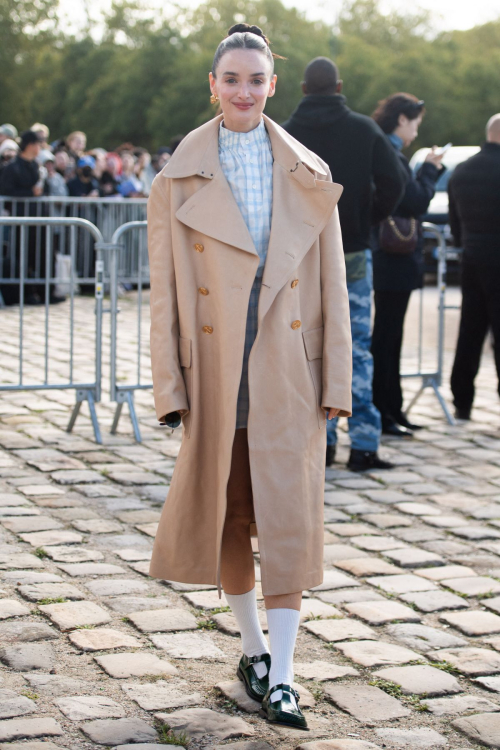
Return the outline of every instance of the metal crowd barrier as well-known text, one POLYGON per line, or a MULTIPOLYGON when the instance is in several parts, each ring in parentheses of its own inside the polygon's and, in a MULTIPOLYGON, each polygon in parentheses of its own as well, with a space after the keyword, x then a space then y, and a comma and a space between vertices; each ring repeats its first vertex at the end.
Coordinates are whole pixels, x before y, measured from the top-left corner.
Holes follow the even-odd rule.
MULTIPOLYGON (((131 221, 145 220, 146 216, 147 198, 86 198, 61 197, 15 198, 0 195, 0 216, 48 218, 76 218, 85 219, 97 227, 105 241, 109 242, 117 228, 131 221)), ((78 253, 76 270, 80 277, 90 277, 94 275, 95 252, 93 238, 88 232, 83 231, 77 230, 78 253)), ((120 256, 124 274, 130 274, 137 265, 133 244, 129 243, 120 256)), ((70 246, 68 233, 60 226, 54 229, 58 243, 58 252, 63 255, 68 255, 70 246)), ((42 255, 43 233, 43 225, 39 225, 35 234, 35 249, 38 259, 42 255)))
MULTIPOLYGON (((149 285, 149 269, 145 220, 128 221, 120 225, 105 242, 100 228, 88 220, 80 217, 13 216, 0 218, 0 238, 1 244, 0 289, 17 288, 19 293, 18 377, 15 382, 7 382, 4 375, 0 381, 0 391, 59 390, 76 390, 76 402, 67 430, 72 431, 83 401, 88 401, 96 442, 102 442, 94 404, 101 400, 103 311, 104 286, 110 286, 110 399, 116 406, 111 432, 116 432, 124 404, 128 406, 136 442, 141 442, 141 434, 134 401, 135 391, 152 389, 149 367, 149 341, 143 330, 143 312, 144 292, 149 285), (49 372, 50 336, 49 296, 53 284, 65 283, 69 298, 68 343, 68 361, 69 373, 67 379, 58 380, 49 372), (95 301, 95 349, 92 353, 85 349, 85 361, 91 360, 94 376, 89 382, 74 380, 75 332, 75 298, 79 285, 91 285, 95 301), (24 370, 25 356, 25 289, 34 286, 43 291, 45 296, 44 341, 39 349, 43 349, 43 375, 37 383, 37 378, 26 378, 24 370), (121 306, 130 305, 130 298, 119 300, 122 288, 137 290, 134 301, 135 337, 131 353, 129 339, 122 349, 119 340, 121 306), (61 249, 61 237, 64 237, 66 253, 69 257, 70 275, 62 279, 53 272, 53 249, 61 249), (88 246, 81 240, 85 235, 92 244, 95 260, 92 265, 79 263, 88 246)), ((432 389, 449 423, 455 423, 441 392, 443 376, 445 313, 451 307, 446 305, 446 279, 447 253, 445 240, 438 226, 425 223, 423 229, 425 237, 434 239, 437 244, 437 286, 439 291, 438 314, 437 359, 435 369, 425 370, 423 366, 423 289, 421 289, 418 342, 418 358, 416 371, 402 374, 404 378, 417 378, 421 380, 420 387, 407 408, 408 413, 426 389, 432 389)), ((130 332, 130 315, 126 321, 130 332)))
POLYGON ((109 245, 109 271, 111 307, 110 364, 110 399, 117 404, 111 429, 112 435, 116 432, 124 403, 128 405, 131 420, 136 441, 141 443, 141 435, 134 402, 134 391, 152 389, 152 381, 142 382, 142 307, 144 286, 149 286, 149 265, 146 233, 147 221, 133 221, 125 224, 116 230, 109 245), (119 383, 117 367, 118 359, 118 326, 120 310, 118 293, 120 285, 131 285, 137 288, 136 323, 135 377, 119 383), (133 257, 138 261, 136 267, 131 269, 128 257, 131 244, 134 249, 133 257), (135 235, 136 242, 132 242, 135 235))
POLYGON ((419 309, 418 356, 417 371, 408 373, 402 373, 402 378, 421 378, 421 386, 410 402, 406 410, 407 415, 427 388, 431 388, 435 395, 449 424, 454 425, 455 421, 441 392, 443 377, 445 330, 445 314, 447 309, 456 309, 456 307, 447 305, 446 300, 447 250, 444 236, 439 226, 429 223, 423 223, 422 228, 425 238, 437 240, 437 276, 438 300, 438 321, 436 369, 428 371, 423 369, 423 334, 424 314, 423 299, 425 287, 420 290, 419 309))
MULTIPOLYGON (((9 357, 18 364, 18 375, 10 374, 4 358, 0 383, 0 391, 71 390, 76 392, 76 402, 67 429, 68 433, 72 430, 84 400, 88 402, 96 443, 102 443, 95 405, 101 399, 103 283, 103 238, 99 229, 86 219, 55 217, 5 217, 0 217, 0 289, 12 305, 11 311, 18 310, 18 350, 9 357), (63 284, 69 300, 67 336, 69 340, 68 346, 67 377, 52 373, 49 366, 50 356, 51 322, 50 305, 56 284, 63 284), (83 283, 92 286, 95 300, 95 335, 93 352, 74 350, 79 343, 75 330, 75 296, 78 285, 83 283), (92 238, 96 256, 94 273, 85 277, 77 275, 79 248, 76 235, 83 232, 92 238), (56 248, 57 231, 69 228, 67 239, 67 250, 70 261, 66 266, 67 273, 64 278, 56 276, 54 270, 54 252, 56 248), (74 359, 83 353, 86 362, 93 360, 93 376, 90 381, 74 380, 74 359), (40 306, 26 308, 30 293, 44 304, 43 343, 39 341, 37 328, 33 325, 39 320, 40 306), (43 363, 39 377, 37 359, 41 356, 43 363)), ((57 316, 54 336, 59 340, 63 333, 57 316)), ((56 357, 51 369, 59 368, 60 362, 56 357)), ((89 328, 86 320, 82 325, 82 330, 89 328)))

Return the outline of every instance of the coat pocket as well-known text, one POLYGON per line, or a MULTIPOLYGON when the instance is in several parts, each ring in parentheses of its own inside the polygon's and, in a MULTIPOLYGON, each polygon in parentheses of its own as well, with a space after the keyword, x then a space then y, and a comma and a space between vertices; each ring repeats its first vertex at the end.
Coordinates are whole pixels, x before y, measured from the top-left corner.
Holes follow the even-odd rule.
POLYGON ((183 337, 179 337, 179 361, 182 369, 182 373, 184 380, 189 409, 187 413, 182 416, 182 421, 184 429, 184 433, 187 438, 190 438, 193 406, 192 399, 193 381, 192 364, 192 341, 183 337))
POLYGON ((326 415, 321 406, 322 392, 322 371, 323 345, 324 327, 319 327, 303 333, 303 339, 309 370, 313 384, 316 396, 316 400, 318 423, 320 429, 326 424, 326 415))

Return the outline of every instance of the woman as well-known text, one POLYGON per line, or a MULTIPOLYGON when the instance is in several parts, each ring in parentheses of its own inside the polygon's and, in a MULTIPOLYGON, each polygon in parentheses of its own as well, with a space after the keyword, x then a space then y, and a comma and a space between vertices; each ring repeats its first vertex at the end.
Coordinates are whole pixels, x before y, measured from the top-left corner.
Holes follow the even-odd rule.
POLYGON ((148 221, 151 280, 151 348, 155 403, 159 421, 174 426, 182 415, 183 441, 155 542, 150 572, 153 577, 222 587, 241 631, 243 652, 237 672, 249 695, 260 702, 268 720, 301 728, 307 727, 293 688, 293 653, 299 622, 302 592, 322 582, 324 477, 326 442, 326 414, 348 416, 351 408, 351 344, 344 261, 336 205, 342 189, 332 182, 326 165, 262 113, 268 96, 274 95, 276 80, 269 43, 259 27, 237 24, 217 48, 209 80, 213 103, 219 103, 223 113, 186 136, 153 184, 148 206, 148 221), (270 651, 260 625, 257 612, 251 534, 256 523, 270 641, 270 651))
MULTIPOLYGON (((399 438, 410 437, 420 426, 410 423, 403 412, 403 398, 400 377, 400 362, 404 321, 412 289, 420 288, 423 284, 422 235, 419 228, 416 249, 409 255, 389 253, 380 242, 378 229, 374 236, 374 251, 373 256, 375 319, 372 340, 372 352, 374 361, 373 402, 382 415, 382 432, 399 438)), ((397 93, 380 102, 372 117, 386 134, 398 153, 402 168, 408 177, 404 194, 392 217, 416 219, 425 213, 433 196, 441 165, 442 155, 438 155, 435 147, 430 151, 418 173, 414 175, 402 150, 413 142, 418 134, 418 129, 425 112, 424 103, 411 94, 397 93)))

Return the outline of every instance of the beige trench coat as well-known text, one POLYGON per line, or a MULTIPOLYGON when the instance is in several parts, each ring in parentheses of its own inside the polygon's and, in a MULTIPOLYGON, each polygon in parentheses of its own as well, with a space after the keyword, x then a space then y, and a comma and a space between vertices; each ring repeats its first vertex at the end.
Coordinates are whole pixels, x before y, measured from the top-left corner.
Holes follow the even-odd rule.
MULTIPOLYGON (((219 116, 189 134, 154 182, 148 204, 148 242, 151 277, 151 357, 157 418, 184 408, 182 444, 156 536, 150 570, 152 576, 186 583, 219 585, 220 553, 243 355, 249 296, 260 258, 219 164, 218 147, 219 116)), ((321 584, 323 573, 323 502, 326 441, 325 407, 338 408, 343 417, 351 414, 351 338, 344 260, 337 206, 343 187, 332 182, 327 165, 265 116, 274 158, 272 226, 258 309, 258 334, 249 359, 249 395, 248 440, 263 589, 266 595, 291 593, 321 584)))

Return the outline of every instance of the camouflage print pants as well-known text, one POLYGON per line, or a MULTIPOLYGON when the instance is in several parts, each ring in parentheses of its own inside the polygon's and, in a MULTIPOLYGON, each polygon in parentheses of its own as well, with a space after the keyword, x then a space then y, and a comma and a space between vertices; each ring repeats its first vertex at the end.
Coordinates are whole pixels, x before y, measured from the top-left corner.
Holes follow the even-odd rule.
MULTIPOLYGON (((381 415, 372 402, 373 362, 370 350, 371 340, 371 312, 373 280, 372 275, 372 258, 370 249, 359 252, 346 254, 347 285, 350 305, 350 313, 353 347, 353 379, 352 383, 353 415, 348 421, 350 441, 353 449, 368 451, 376 451, 379 445, 381 432, 381 415)), ((335 445, 337 441, 336 427, 338 419, 327 421, 327 445, 335 445)))

